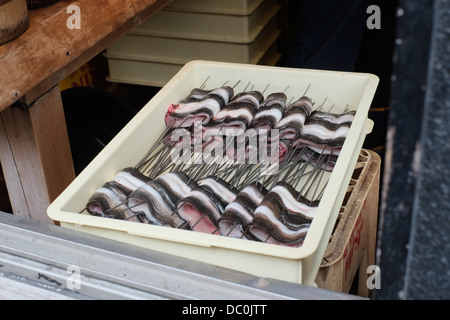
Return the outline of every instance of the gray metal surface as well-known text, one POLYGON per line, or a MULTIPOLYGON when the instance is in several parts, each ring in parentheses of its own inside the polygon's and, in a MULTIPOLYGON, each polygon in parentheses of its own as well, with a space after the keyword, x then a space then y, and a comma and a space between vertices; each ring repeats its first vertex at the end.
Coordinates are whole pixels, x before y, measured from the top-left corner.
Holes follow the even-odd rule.
POLYGON ((0 275, 0 300, 73 300, 78 299, 69 293, 62 293, 61 289, 36 281, 12 274, 2 272, 0 275))
POLYGON ((305 299, 362 299, 359 297, 282 281, 255 277, 250 275, 122 243, 75 231, 22 218, 9 214, 0 212, 0 276, 44 288, 75 299, 189 299, 212 300, 248 300, 305 299))

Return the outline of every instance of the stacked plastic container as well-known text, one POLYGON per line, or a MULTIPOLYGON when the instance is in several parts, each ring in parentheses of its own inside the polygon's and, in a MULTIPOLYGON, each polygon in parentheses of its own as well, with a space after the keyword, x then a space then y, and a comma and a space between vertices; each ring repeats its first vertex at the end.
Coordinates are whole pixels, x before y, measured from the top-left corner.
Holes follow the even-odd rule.
POLYGON ((174 0, 174 1, 113 44, 106 50, 105 55, 108 60, 109 72, 108 80, 114 82, 156 86, 162 87, 188 62, 192 60, 207 60, 227 62, 256 64, 272 66, 279 60, 280 56, 277 50, 276 42, 281 32, 277 27, 276 18, 277 13, 280 8, 276 0, 174 0))

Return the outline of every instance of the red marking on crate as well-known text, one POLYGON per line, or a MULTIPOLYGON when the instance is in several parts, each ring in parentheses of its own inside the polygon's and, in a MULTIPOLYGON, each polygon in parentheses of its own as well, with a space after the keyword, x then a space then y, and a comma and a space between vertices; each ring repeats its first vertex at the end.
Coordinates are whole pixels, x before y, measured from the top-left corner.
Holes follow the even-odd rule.
POLYGON ((350 271, 352 266, 352 260, 354 252, 356 252, 360 246, 361 240, 361 236, 364 223, 362 212, 361 210, 355 224, 354 229, 353 229, 348 243, 344 250, 343 256, 345 265, 345 281, 350 271))

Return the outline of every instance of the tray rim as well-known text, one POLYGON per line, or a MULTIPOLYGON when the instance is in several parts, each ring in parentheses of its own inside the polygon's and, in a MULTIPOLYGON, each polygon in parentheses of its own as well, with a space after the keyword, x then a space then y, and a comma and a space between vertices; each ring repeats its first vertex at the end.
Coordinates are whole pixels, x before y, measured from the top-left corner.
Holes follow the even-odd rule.
MULTIPOLYGON (((131 222, 121 221, 121 225, 117 228, 114 220, 74 213, 62 210, 64 205, 70 197, 72 190, 85 184, 91 174, 95 174, 95 168, 99 166, 103 160, 101 156, 97 156, 80 175, 48 206, 47 215, 54 220, 79 226, 86 225, 101 228, 111 229, 149 238, 186 244, 191 244, 206 247, 218 247, 230 250, 259 254, 286 259, 297 260, 309 257, 315 253, 320 243, 320 237, 324 231, 327 221, 330 217, 324 214, 318 215, 313 219, 310 229, 303 245, 299 249, 271 244, 200 233, 184 230, 180 230, 131 222), (181 232, 189 232, 189 238, 195 238, 188 241, 178 236, 181 232), (127 230, 131 223, 137 231, 127 230), (241 245, 243 240, 246 245, 245 251, 241 245), (139 230, 151 231, 146 233, 139 230), (205 239, 210 243, 204 244, 205 239)), ((159 100, 173 88, 176 82, 181 80, 197 67, 208 65, 209 66, 220 65, 224 67, 231 67, 264 70, 314 73, 319 75, 332 73, 344 76, 360 76, 366 78, 368 82, 360 104, 367 104, 367 112, 376 89, 379 79, 376 75, 368 73, 361 73, 308 69, 298 69, 270 66, 266 66, 199 60, 195 60, 185 64, 183 68, 173 77, 149 103, 155 99, 159 100)), ((102 155, 108 154, 109 150, 121 144, 127 134, 139 120, 135 117, 130 122, 101 152, 102 155)), ((370 121, 366 121, 367 114, 358 113, 359 107, 354 119, 361 118, 352 124, 349 135, 356 132, 370 132, 371 128, 370 121)), ((338 176, 338 180, 342 183, 346 170, 338 170, 346 167, 345 158, 340 156, 333 173, 334 177, 338 176)), ((330 201, 321 201, 321 211, 331 212, 334 204, 330 201)), ((331 188, 326 187, 324 196, 333 192, 331 188)), ((347 141, 343 147, 343 151, 352 147, 347 141)), ((147 109, 143 108, 145 112, 151 112, 147 109)))

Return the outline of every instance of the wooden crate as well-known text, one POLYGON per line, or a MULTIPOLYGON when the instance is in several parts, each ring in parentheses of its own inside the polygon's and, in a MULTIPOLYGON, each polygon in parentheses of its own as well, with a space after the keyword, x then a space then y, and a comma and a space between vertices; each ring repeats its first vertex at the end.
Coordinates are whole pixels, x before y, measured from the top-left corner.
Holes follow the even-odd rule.
POLYGON ((357 292, 351 292, 368 298, 371 292, 366 284, 367 280, 371 273, 367 273, 367 267, 375 264, 375 255, 378 211, 379 191, 380 169, 381 159, 375 152, 364 149, 361 152, 345 198, 332 235, 315 281, 319 287, 340 292, 349 293, 352 285, 357 284, 357 292))

